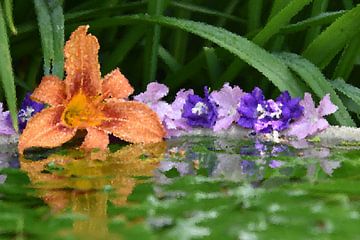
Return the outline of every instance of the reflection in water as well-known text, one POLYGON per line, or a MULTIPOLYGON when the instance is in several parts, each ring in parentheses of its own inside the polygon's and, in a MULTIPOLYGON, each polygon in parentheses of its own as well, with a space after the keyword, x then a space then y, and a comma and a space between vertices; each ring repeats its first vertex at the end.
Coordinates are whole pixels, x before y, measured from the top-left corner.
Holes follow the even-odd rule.
MULTIPOLYGON (((73 226, 75 233, 79 236, 89 236, 93 239, 119 239, 109 232, 107 209, 109 202, 119 206, 125 205, 129 195, 137 184, 146 181, 146 178, 155 175, 153 185, 155 195, 162 199, 180 199, 185 193, 181 191, 168 191, 162 186, 172 182, 179 177, 190 175, 199 175, 222 180, 230 180, 232 184, 246 185, 250 183, 254 186, 265 186, 266 180, 269 187, 273 178, 281 178, 281 181, 287 181, 295 170, 301 170, 303 174, 300 180, 317 180, 319 170, 330 176, 336 168, 340 167, 340 162, 331 160, 329 148, 309 146, 302 143, 296 143, 292 145, 276 144, 258 141, 238 140, 223 138, 195 137, 193 138, 181 138, 168 141, 168 150, 165 143, 150 145, 129 145, 113 153, 96 152, 86 153, 74 150, 51 155, 41 160, 20 159, 22 170, 26 171, 39 195, 52 209, 56 213, 63 213, 69 209, 78 217, 73 226)), ((147 221, 154 228, 176 224, 165 215, 161 220, 147 221)), ((2 158, 6 160, 5 167, 11 165, 7 155, 2 158)), ((0 153, 0 164, 2 157, 0 153)))
POLYGON ((113 153, 96 152, 88 153, 84 153, 76 151, 70 152, 65 155, 54 154, 45 159, 38 161, 33 161, 25 158, 20 159, 21 165, 21 169, 27 172, 31 180, 33 187, 37 188, 40 196, 55 212, 60 212, 70 208, 74 214, 79 214, 84 218, 74 222, 74 231, 80 236, 90 236, 94 239, 117 239, 108 232, 107 223, 107 205, 109 201, 117 205, 126 205, 127 197, 132 191, 135 185, 144 181, 136 177, 151 177, 154 170, 156 168, 166 149, 166 143, 159 143, 150 145, 129 145, 113 153))
POLYGON ((329 160, 330 152, 328 148, 313 146, 305 142, 294 142, 288 145, 276 143, 264 142, 258 140, 252 141, 238 141, 226 138, 206 138, 206 144, 199 145, 199 139, 186 139, 188 141, 178 142, 167 153, 164 161, 162 161, 158 170, 157 179, 159 183, 168 183, 169 179, 165 177, 164 173, 174 168, 178 171, 180 176, 198 174, 193 162, 198 162, 201 164, 197 168, 208 170, 208 176, 218 177, 234 181, 262 181, 265 177, 265 173, 271 171, 278 171, 278 175, 289 176, 293 169, 301 167, 307 169, 309 179, 314 179, 316 170, 320 167, 327 175, 331 175, 335 169, 340 167, 340 161, 329 160))

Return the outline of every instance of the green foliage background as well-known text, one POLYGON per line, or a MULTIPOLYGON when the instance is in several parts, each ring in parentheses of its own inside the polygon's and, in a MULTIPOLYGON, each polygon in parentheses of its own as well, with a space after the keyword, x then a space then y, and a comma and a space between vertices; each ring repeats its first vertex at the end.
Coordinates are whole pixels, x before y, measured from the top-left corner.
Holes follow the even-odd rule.
POLYGON ((97 36, 101 45, 100 60, 103 76, 117 66, 124 73, 138 92, 143 91, 147 83, 155 80, 168 85, 171 91, 169 101, 180 88, 193 88, 200 93, 204 84, 216 90, 226 82, 238 85, 246 91, 250 91, 255 85, 261 87, 268 97, 275 97, 280 91, 289 90, 293 96, 302 96, 305 91, 313 93, 319 99, 327 93, 331 94, 332 101, 339 106, 339 110, 331 120, 333 124, 355 126, 359 123, 360 103, 359 99, 360 91, 357 78, 360 60, 360 7, 355 0, 330 1, 326 0, 232 0, 222 1, 210 0, 150 0, 146 1, 104 0, 73 1, 49 0, 17 1, 1 0, 0 17, 0 76, 2 83, 0 93, 0 101, 6 102, 15 122, 17 108, 26 92, 32 91, 40 81, 43 74, 53 74, 63 78, 63 46, 70 33, 78 26, 84 24, 90 24, 90 32, 97 36))

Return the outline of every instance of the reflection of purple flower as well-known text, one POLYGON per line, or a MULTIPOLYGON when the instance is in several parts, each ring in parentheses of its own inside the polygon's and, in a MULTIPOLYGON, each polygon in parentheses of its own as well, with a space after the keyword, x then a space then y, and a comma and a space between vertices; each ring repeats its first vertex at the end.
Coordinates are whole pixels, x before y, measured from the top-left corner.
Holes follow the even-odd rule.
POLYGON ((10 135, 15 134, 15 131, 13 127, 9 111, 7 111, 3 112, 3 105, 0 101, 0 135, 10 135))
POLYGON ((306 137, 314 134, 327 128, 329 124, 324 117, 325 116, 333 113, 339 108, 331 102, 329 94, 325 95, 323 99, 320 102, 319 106, 316 109, 311 94, 305 92, 304 98, 300 103, 304 108, 304 113, 302 117, 291 125, 288 132, 288 135, 295 136, 299 139, 302 139, 306 137))
POLYGON ((269 167, 272 168, 277 168, 281 167, 284 163, 282 161, 276 160, 271 160, 269 164, 269 167))
POLYGON ((217 117, 217 110, 215 104, 211 101, 209 97, 209 93, 207 87, 204 88, 205 95, 204 99, 197 95, 189 94, 183 109, 182 117, 186 119, 188 124, 193 127, 200 127, 209 128, 213 127, 216 121, 217 117))
POLYGON ((225 83, 220 91, 213 91, 210 96, 213 101, 218 105, 218 118, 213 128, 215 132, 219 131, 223 129, 228 129, 232 123, 237 121, 240 116, 237 110, 242 96, 245 94, 238 86, 232 87, 227 83, 225 83))
POLYGON ((322 169, 323 169, 325 173, 331 176, 335 169, 339 168, 341 164, 340 161, 332 161, 325 159, 321 160, 320 161, 320 165, 322 169))
POLYGON ((18 113, 18 117, 19 127, 20 133, 26 127, 27 123, 33 115, 34 115, 39 112, 44 108, 44 104, 33 101, 30 97, 32 95, 29 93, 27 93, 21 105, 21 107, 18 113))
POLYGON ((245 174, 252 175, 256 172, 256 166, 255 162, 246 160, 242 160, 240 164, 241 164, 241 168, 243 173, 245 174))
POLYGON ((152 82, 147 85, 147 87, 146 91, 135 96, 134 95, 134 100, 147 104, 151 109, 157 113, 161 121, 163 121, 165 117, 171 110, 171 108, 169 104, 164 101, 160 100, 167 95, 169 91, 168 87, 166 85, 155 82, 152 82))

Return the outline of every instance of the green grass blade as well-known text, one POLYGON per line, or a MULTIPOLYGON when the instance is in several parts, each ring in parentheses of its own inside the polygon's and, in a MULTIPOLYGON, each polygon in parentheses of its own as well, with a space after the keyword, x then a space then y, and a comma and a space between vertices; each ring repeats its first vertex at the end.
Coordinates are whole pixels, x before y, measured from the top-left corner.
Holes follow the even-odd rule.
MULTIPOLYGON (((173 43, 171 47, 170 51, 176 60, 182 65, 185 61, 188 44, 188 41, 189 37, 187 32, 180 30, 175 30, 174 36, 172 41, 173 43)), ((175 14, 176 17, 184 19, 190 19, 191 17, 192 12, 188 11, 184 9, 178 9, 176 13, 175 14)))
POLYGON ((15 35, 17 34, 17 30, 14 23, 13 16, 13 0, 4 0, 4 12, 8 26, 11 32, 15 35))
MULTIPOLYGON (((312 5, 312 10, 311 15, 312 17, 317 16, 326 11, 328 4, 328 0, 314 0, 313 4, 312 5)), ((309 43, 312 42, 321 31, 321 30, 320 26, 312 26, 307 32, 305 38, 304 46, 308 46, 309 43)))
POLYGON ((359 25, 360 19, 360 5, 357 5, 356 7, 349 11, 339 18, 326 29, 316 38, 314 39, 304 52, 303 56, 312 62, 316 65, 321 69, 325 68, 330 62, 345 46, 351 39, 360 33, 360 29, 359 25))
POLYGON ((316 66, 304 58, 298 55, 290 53, 282 53, 278 55, 281 60, 285 63, 295 72, 299 75, 319 98, 323 97, 325 94, 330 93, 331 99, 333 103, 339 107, 339 109, 334 115, 339 124, 347 126, 355 126, 354 122, 351 118, 349 114, 341 100, 336 93, 330 83, 316 66))
POLYGON ((347 80, 353 69, 358 55, 360 52, 360 35, 357 35, 346 47, 343 52, 337 66, 336 65, 335 71, 333 77, 333 79, 340 78, 340 77, 344 79, 345 80, 347 80))
POLYGON ((291 19, 293 17, 307 5, 313 0, 292 0, 290 3, 271 19, 259 33, 253 38, 253 42, 261 46, 265 46, 264 45, 269 39, 280 31, 282 27, 288 24, 288 23, 291 19))
POLYGON ((165 48, 160 45, 158 54, 161 60, 167 65, 171 72, 175 72, 179 70, 181 67, 181 66, 176 60, 165 48))
POLYGON ((62 7, 59 1, 60 0, 48 0, 53 32, 53 44, 54 57, 52 63, 52 74, 57 76, 61 79, 63 79, 64 71, 64 50, 63 52, 64 44, 64 17, 62 7))
POLYGON ((16 97, 15 82, 12 66, 11 56, 9 46, 8 38, 4 16, 3 11, 1 5, 0 6, 0 63, 0 76, 2 83, 2 87, 4 91, 7 104, 10 112, 14 127, 18 131, 17 110, 16 105, 17 101, 16 97))
MULTIPOLYGON (((264 46, 268 41, 269 39, 280 31, 282 27, 286 25, 290 20, 293 17, 308 4, 313 0, 292 0, 288 5, 277 13, 265 26, 252 40, 255 43, 260 46, 264 46)), ((238 74, 244 66, 241 60, 235 59, 225 71, 220 78, 220 82, 231 82, 238 74)))
POLYGON ((215 88, 215 87, 219 83, 218 79, 220 75, 221 71, 221 69, 219 61, 214 48, 204 47, 205 61, 206 59, 207 69, 209 74, 211 86, 215 88))
MULTIPOLYGON (((239 0, 229 0, 224 10, 223 11, 224 13, 228 15, 232 15, 232 14, 236 7, 239 2, 239 0)), ((214 25, 221 27, 225 25, 227 19, 223 17, 220 17, 216 24, 214 25)))
POLYGON ((340 79, 337 79, 331 82, 331 83, 334 88, 345 95, 351 99, 360 107, 360 89, 356 87, 346 83, 344 80, 340 79))
POLYGON ((109 57, 105 59, 105 61, 103 65, 104 73, 108 73, 109 72, 115 68, 120 65, 129 52, 136 44, 145 34, 145 27, 141 25, 137 26, 130 29, 119 42, 109 57))
POLYGON ((272 5, 270 14, 268 20, 268 21, 275 16, 275 15, 289 4, 291 0, 274 0, 272 5))
MULTIPOLYGON (((155 81, 156 77, 157 66, 158 56, 158 51, 160 39, 161 26, 157 25, 153 25, 148 31, 146 35, 146 40, 144 57, 144 82, 143 80, 144 87, 150 82, 155 81)), ((164 0, 154 0, 148 2, 148 12, 150 16, 160 16, 162 13, 164 5, 164 0)))
POLYGON ((214 10, 204 7, 190 3, 174 1, 171 1, 169 5, 170 6, 193 12, 197 13, 201 13, 206 15, 220 17, 227 19, 227 20, 231 20, 235 22, 245 22, 245 20, 219 11, 214 10))
POLYGON ((263 4, 263 0, 250 0, 252 1, 248 1, 248 17, 247 26, 248 32, 250 32, 260 28, 261 24, 262 10, 263 4))
POLYGON ((168 85, 173 91, 183 85, 186 80, 200 71, 205 61, 204 51, 201 51, 198 55, 186 64, 184 65, 176 71, 166 77, 164 81, 164 84, 168 85))
POLYGON ((138 22, 145 22, 155 24, 159 24, 183 30, 192 33, 216 44, 232 53, 256 69, 269 79, 280 91, 287 90, 294 96, 298 96, 302 95, 301 87, 300 87, 290 71, 284 63, 274 56, 255 44, 245 38, 230 32, 224 29, 212 26, 204 23, 178 19, 169 17, 160 17, 141 15, 133 15, 131 16, 125 16, 101 19, 91 22, 92 27, 100 27, 102 28, 116 25, 133 23, 138 22))
POLYGON ((314 17, 312 17, 296 23, 287 25, 281 29, 281 33, 285 34, 298 32, 301 31, 305 30, 311 27, 320 26, 329 24, 333 22, 347 12, 349 12, 346 10, 339 10, 341 11, 330 12, 326 12, 314 17))
POLYGON ((53 37, 53 31, 51 18, 48 7, 44 0, 34 0, 35 8, 37 15, 38 22, 41 39, 44 61, 44 75, 49 75, 51 72, 51 63, 54 58, 54 51, 53 46, 54 48, 53 37))

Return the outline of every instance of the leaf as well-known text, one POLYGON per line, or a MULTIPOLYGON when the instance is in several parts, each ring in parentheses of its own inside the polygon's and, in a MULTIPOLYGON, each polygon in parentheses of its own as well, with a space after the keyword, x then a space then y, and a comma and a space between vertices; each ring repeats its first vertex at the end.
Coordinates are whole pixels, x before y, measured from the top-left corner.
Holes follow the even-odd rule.
MULTIPOLYGON (((324 12, 328 6, 328 0, 314 0, 312 6, 311 16, 317 16, 324 12)), ((304 46, 308 46, 308 45, 321 31, 321 30, 320 26, 311 26, 308 30, 305 37, 304 46)))
POLYGON ((49 75, 51 72, 51 62, 53 58, 54 60, 54 51, 53 46, 54 48, 53 37, 53 31, 51 21, 51 19, 48 8, 44 0, 34 0, 35 7, 37 15, 38 22, 40 34, 41 36, 41 40, 44 58, 44 75, 49 75))
POLYGON ((355 36, 345 48, 343 52, 335 69, 333 77, 334 79, 340 77, 346 80, 348 78, 352 71, 356 62, 358 54, 360 53, 359 48, 360 50, 360 34, 356 36, 355 36))
POLYGON ((62 8, 61 4, 59 0, 48 0, 52 25, 53 35, 53 41, 54 57, 52 63, 52 74, 57 76, 61 79, 63 78, 64 72, 64 17, 62 8))
POLYGON ((303 53, 302 55, 313 63, 321 69, 325 68, 330 62, 344 47, 352 38, 360 33, 360 29, 358 24, 360 21, 360 5, 358 5, 346 13, 339 18, 327 28, 316 38, 315 38, 303 53))
POLYGON ((311 17, 293 24, 290 24, 286 26, 281 29, 281 33, 292 33, 305 30, 308 28, 316 26, 324 25, 332 23, 335 20, 343 15, 348 11, 345 10, 338 10, 340 11, 330 12, 325 12, 313 17, 311 17))
MULTIPOLYGON (((157 68, 158 58, 158 51, 160 39, 160 35, 161 29, 159 25, 155 25, 148 29, 146 37, 145 49, 144 56, 144 82, 143 80, 144 87, 150 82, 155 81, 157 68)), ((164 6, 163 7, 164 1, 162 0, 154 0, 148 2, 148 11, 149 15, 156 16, 160 16, 162 13, 164 6)))
POLYGON ((171 1, 170 3, 170 7, 171 6, 182 9, 198 13, 206 14, 207 15, 220 17, 225 19, 234 21, 235 22, 244 22, 244 19, 241 19, 235 16, 208 8, 201 6, 195 4, 177 1, 171 1))
POLYGON ((180 69, 181 67, 181 66, 176 60, 164 47, 160 45, 158 54, 159 56, 172 72, 174 72, 180 69))
POLYGON ((269 79, 277 87, 282 91, 287 90, 294 96, 299 96, 303 94, 296 80, 285 64, 280 60, 255 44, 245 38, 239 36, 224 29, 212 26, 204 23, 178 19, 169 17, 161 17, 141 15, 131 15, 129 16, 125 16, 101 19, 91 22, 92 27, 102 27, 133 23, 138 22, 143 22, 155 24, 159 24, 180 29, 194 34, 210 41, 229 51, 255 68, 269 79))
POLYGON ((106 73, 117 67, 122 62, 129 52, 144 35, 145 34, 145 30, 144 26, 139 25, 141 26, 136 26, 130 29, 121 39, 117 44, 116 46, 112 51, 111 55, 107 57, 107 58, 103 60, 105 61, 102 67, 103 67, 105 73, 106 73))
POLYGON ((295 72, 301 77, 319 98, 322 98, 325 94, 330 93, 331 100, 334 104, 338 106, 339 110, 333 114, 340 125, 355 126, 354 122, 351 118, 346 108, 330 84, 318 68, 313 64, 307 60, 298 55, 290 53, 283 53, 276 55, 281 59, 295 72))
POLYGON ((4 0, 4 12, 8 26, 11 32, 15 35, 17 34, 17 30, 14 24, 13 15, 13 0, 4 0))
MULTIPOLYGON (((255 43, 260 46, 264 46, 269 40, 272 37, 280 31, 282 27, 286 25, 290 20, 293 17, 300 11, 308 4, 313 0, 293 0, 288 4, 274 16, 269 20, 263 29, 258 33, 256 35, 252 40, 255 43)), ((239 59, 235 59, 228 67, 220 78, 220 82, 230 82, 236 77, 243 67, 243 63, 239 59)))
POLYGON ((64 70, 64 57, 63 53, 64 41, 64 17, 61 5, 59 0, 49 0, 48 4, 43 0, 34 0, 35 7, 37 15, 38 22, 41 39, 44 58, 44 75, 52 74, 57 76, 62 79, 64 70))
POLYGON ((334 88, 342 93, 351 99, 359 106, 360 106, 360 89, 356 87, 346 83, 344 80, 340 79, 337 79, 331 82, 331 83, 334 88))
POLYGON ((2 88, 4 89, 6 100, 11 116, 14 128, 17 132, 18 128, 17 112, 16 105, 17 100, 16 98, 15 81, 13 73, 9 42, 8 41, 8 37, 6 29, 5 21, 1 4, 0 7, 0 63, 0 76, 2 83, 2 88))

